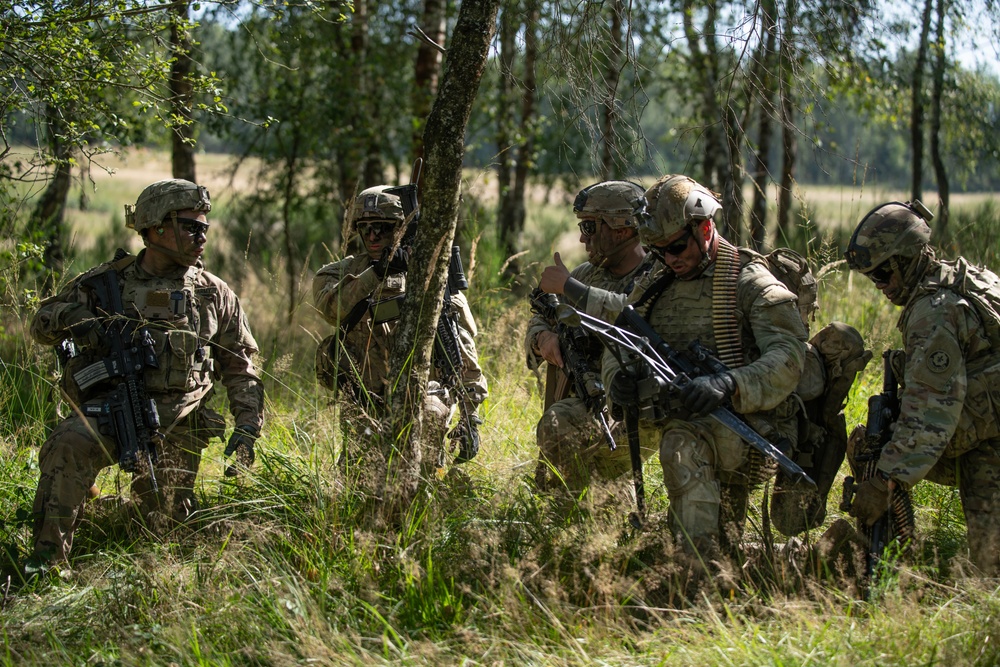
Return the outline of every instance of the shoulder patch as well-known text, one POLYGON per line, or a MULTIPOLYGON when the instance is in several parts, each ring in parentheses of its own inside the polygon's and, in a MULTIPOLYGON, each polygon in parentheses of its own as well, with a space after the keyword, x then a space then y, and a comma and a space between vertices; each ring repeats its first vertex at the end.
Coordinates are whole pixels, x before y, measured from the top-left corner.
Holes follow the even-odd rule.
POLYGON ((929 369, 937 373, 942 373, 948 370, 951 365, 951 357, 946 351, 938 349, 929 354, 927 359, 929 369))

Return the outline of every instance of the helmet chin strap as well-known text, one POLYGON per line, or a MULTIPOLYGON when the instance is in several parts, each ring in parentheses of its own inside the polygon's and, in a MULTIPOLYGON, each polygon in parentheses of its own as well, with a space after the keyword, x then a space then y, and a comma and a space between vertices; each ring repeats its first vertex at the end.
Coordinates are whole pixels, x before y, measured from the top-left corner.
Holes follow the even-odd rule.
MULTIPOLYGON (((179 265, 186 266, 191 266, 200 260, 194 256, 186 254, 154 243, 155 250, 160 253, 176 261, 179 265)), ((172 227, 174 231, 175 238, 179 241, 181 237, 179 227, 176 216, 176 212, 172 211, 170 215, 172 227)), ((163 236, 163 221, 156 228, 158 236, 163 236)), ((147 239, 147 248, 151 245, 147 239)))
POLYGON ((601 268, 606 268, 609 261, 619 255, 631 245, 639 244, 639 238, 637 234, 623 240, 612 247, 609 251, 601 253, 597 260, 591 263, 601 268))
POLYGON ((697 229, 691 230, 698 242, 698 249, 701 256, 699 263, 688 272, 683 275, 678 274, 677 278, 683 280, 691 280, 701 275, 714 260, 719 241, 719 236, 717 230, 713 225, 711 229, 712 233, 706 249, 702 248, 697 229))

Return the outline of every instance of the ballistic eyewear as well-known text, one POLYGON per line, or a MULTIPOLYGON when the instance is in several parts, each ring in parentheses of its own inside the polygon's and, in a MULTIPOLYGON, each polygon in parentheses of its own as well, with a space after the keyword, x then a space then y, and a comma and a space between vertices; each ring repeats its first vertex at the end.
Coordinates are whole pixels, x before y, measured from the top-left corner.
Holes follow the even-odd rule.
POLYGON ((178 216, 176 219, 178 224, 183 231, 192 237, 196 237, 200 235, 206 236, 209 229, 209 225, 201 220, 178 216))
POLYGON ((395 222, 368 222, 366 223, 359 223, 357 227, 359 235, 363 238, 367 238, 373 231, 379 237, 391 235, 395 227, 395 222))
POLYGON ((893 273, 893 269, 891 259, 880 264, 866 275, 875 283, 881 283, 885 284, 890 281, 893 273))
POLYGON ((690 240, 694 233, 688 228, 678 239, 665 246, 650 246, 650 250, 658 255, 662 260, 666 254, 676 258, 688 248, 690 240))

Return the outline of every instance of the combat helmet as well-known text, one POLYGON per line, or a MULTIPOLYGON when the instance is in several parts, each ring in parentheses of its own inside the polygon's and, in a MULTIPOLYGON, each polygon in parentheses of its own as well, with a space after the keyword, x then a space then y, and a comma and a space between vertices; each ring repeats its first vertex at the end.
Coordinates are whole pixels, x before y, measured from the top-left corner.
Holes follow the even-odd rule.
POLYGON ((892 202, 879 205, 864 216, 852 236, 845 254, 848 266, 866 275, 893 257, 913 258, 919 256, 930 240, 932 230, 927 223, 935 216, 918 200, 906 203, 892 202))
POLYGON ((181 210, 192 210, 207 213, 211 210, 210 194, 206 188, 184 179, 167 179, 152 183, 141 192, 134 206, 125 204, 126 227, 139 231, 160 225, 168 215, 181 210))
POLYGON ((591 185, 581 190, 574 200, 573 209, 578 218, 594 218, 602 220, 611 228, 637 228, 638 224, 637 214, 641 212, 645 205, 644 191, 641 186, 630 181, 612 180, 591 185))
POLYGON ((638 228, 641 241, 644 245, 661 245, 673 236, 698 221, 716 218, 722 208, 717 195, 687 176, 681 175, 664 175, 645 194, 647 205, 638 228))
POLYGON ((368 188, 357 195, 350 209, 348 223, 356 229, 359 223, 368 222, 390 221, 398 224, 405 221, 405 217, 401 199, 398 195, 386 191, 393 186, 381 185, 368 188))

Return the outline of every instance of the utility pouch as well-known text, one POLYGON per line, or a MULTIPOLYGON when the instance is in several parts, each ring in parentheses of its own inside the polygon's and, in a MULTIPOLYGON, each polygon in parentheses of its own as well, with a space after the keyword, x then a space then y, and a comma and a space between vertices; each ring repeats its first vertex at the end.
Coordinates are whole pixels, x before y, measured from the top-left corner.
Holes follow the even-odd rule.
POLYGON ((370 311, 373 324, 381 324, 394 321, 400 318, 402 300, 405 295, 400 295, 374 302, 370 306, 370 311))

